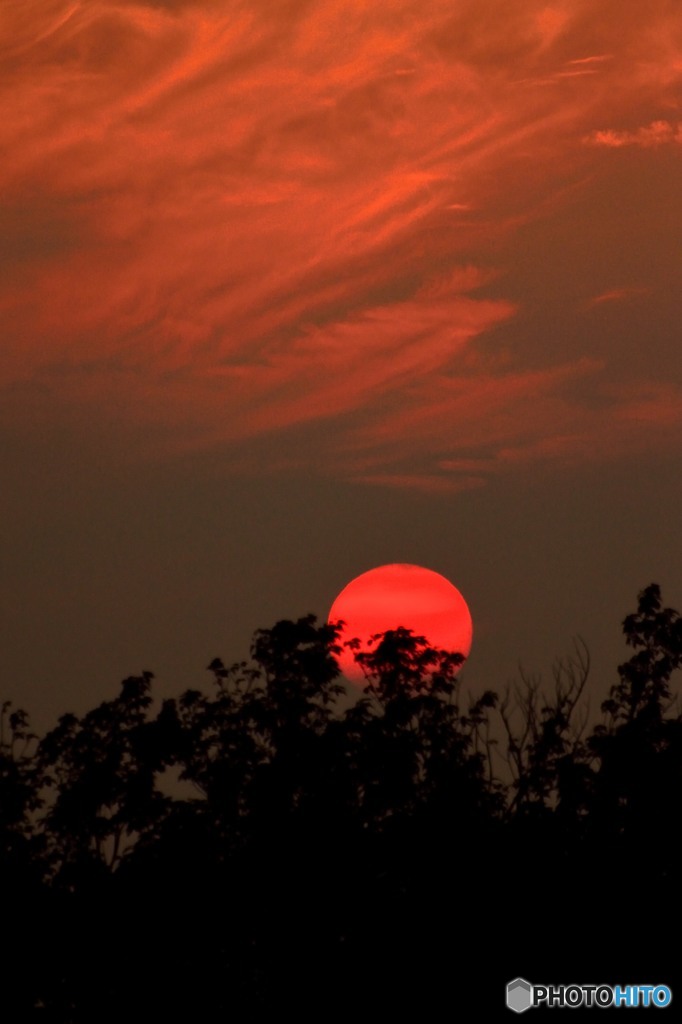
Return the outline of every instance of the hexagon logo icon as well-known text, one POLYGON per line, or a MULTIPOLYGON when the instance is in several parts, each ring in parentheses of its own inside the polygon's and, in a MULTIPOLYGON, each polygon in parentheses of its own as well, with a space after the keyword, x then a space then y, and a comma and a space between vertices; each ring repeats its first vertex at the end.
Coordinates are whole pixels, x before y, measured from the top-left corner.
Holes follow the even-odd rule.
POLYGON ((518 978, 507 984, 506 1005, 515 1012, 520 1013, 531 1007, 532 1003, 532 986, 524 979, 518 978))

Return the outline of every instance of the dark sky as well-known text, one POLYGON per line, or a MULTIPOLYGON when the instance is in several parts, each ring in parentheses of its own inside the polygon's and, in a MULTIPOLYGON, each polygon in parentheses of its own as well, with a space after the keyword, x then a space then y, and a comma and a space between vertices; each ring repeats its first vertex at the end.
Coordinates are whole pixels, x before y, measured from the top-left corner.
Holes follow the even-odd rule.
POLYGON ((203 681, 210 658, 244 658, 253 629, 313 611, 322 616, 351 577, 387 561, 417 562, 446 575, 465 594, 474 618, 474 647, 463 678, 473 687, 503 688, 522 664, 545 675, 579 633, 593 652, 593 692, 600 698, 624 655, 619 626, 643 586, 657 580, 667 603, 682 606, 682 547, 680 543, 682 399, 679 333, 682 262, 682 10, 666 0, 634 5, 619 1, 398 0, 388 6, 347 0, 285 3, 5 0, 0 36, 3 123, 0 129, 0 307, 3 326, 0 368, 0 664, 2 695, 28 707, 39 724, 112 695, 123 676, 151 668, 164 695, 203 681))

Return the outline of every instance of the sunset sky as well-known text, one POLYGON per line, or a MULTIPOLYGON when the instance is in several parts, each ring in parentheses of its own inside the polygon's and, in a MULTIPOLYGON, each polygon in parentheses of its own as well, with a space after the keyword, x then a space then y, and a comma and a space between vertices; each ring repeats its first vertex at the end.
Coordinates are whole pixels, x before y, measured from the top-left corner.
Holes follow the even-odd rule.
POLYGON ((0 695, 27 707, 39 725, 113 695, 122 677, 150 668, 164 696, 204 682, 209 660, 245 658, 253 629, 313 611, 323 617, 349 579, 384 562, 415 562, 444 574, 463 592, 474 618, 474 644, 465 675, 470 686, 503 687, 522 665, 545 674, 579 633, 593 652, 594 694, 600 697, 624 656, 619 624, 647 583, 660 582, 665 603, 682 606, 682 356, 679 328, 682 287, 682 8, 676 0, 518 0, 392 0, 387 5, 349 0, 187 0, 4 0, 0 14, 0 211, 2 354, 0 362, 0 695))

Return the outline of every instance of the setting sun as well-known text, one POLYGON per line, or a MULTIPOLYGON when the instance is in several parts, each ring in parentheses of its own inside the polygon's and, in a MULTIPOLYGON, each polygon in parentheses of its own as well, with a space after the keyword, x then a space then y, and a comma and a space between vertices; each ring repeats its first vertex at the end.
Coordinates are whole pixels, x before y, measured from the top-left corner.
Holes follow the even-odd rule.
MULTIPOLYGON (((357 637, 361 641, 360 652, 371 649, 369 641, 372 636, 399 627, 410 629, 415 635, 424 636, 433 647, 468 657, 472 641, 472 619, 467 603, 454 585, 437 572, 410 564, 396 563, 375 568, 353 579, 336 597, 329 614, 329 622, 343 621, 345 625, 340 638, 342 643, 357 637)), ((345 646, 338 660, 345 677, 355 682, 363 681, 363 673, 355 661, 355 653, 345 646)))

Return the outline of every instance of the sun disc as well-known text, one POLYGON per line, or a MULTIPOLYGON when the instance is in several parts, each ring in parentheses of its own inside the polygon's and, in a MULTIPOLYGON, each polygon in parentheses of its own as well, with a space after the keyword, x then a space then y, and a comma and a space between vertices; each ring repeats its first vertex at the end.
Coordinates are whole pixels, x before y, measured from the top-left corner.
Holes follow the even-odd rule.
MULTIPOLYGON (((345 624, 340 637, 340 643, 356 637, 361 641, 360 651, 372 650, 368 642, 372 635, 401 627, 409 629, 416 635, 423 636, 431 646, 468 657, 472 641, 472 619, 465 599, 451 582, 435 571, 407 563, 394 563, 372 569, 355 578, 339 593, 330 610, 328 621, 333 623, 343 619, 345 624)), ((343 674, 352 682, 361 683, 364 677, 352 651, 344 646, 338 661, 343 674)))

